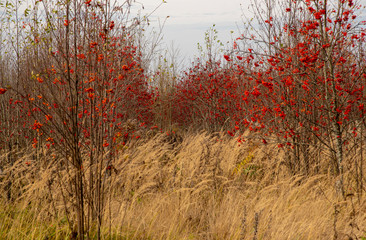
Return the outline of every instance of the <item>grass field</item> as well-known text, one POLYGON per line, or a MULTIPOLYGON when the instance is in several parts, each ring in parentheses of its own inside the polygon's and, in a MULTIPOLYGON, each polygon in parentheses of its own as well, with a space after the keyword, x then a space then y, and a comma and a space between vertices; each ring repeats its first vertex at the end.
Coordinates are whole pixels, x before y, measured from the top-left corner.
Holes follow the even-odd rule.
MULTIPOLYGON (((147 140, 140 140, 132 143, 122 151, 114 165, 114 170, 111 175, 105 178, 106 187, 102 239, 366 239, 366 199, 364 194, 355 191, 355 182, 352 168, 345 170, 345 198, 337 190, 337 179, 327 161, 321 162, 317 173, 310 175, 290 174, 286 166, 286 156, 277 147, 263 144, 255 140, 248 140, 239 146, 237 141, 219 134, 213 135, 202 133, 180 136, 169 136, 165 134, 159 134, 147 140)), ((55 176, 50 155, 44 151, 42 161, 36 163, 29 160, 31 152, 23 156, 9 169, 4 170, 1 180, 0 239, 72 239, 72 222, 65 217, 62 199, 61 177, 55 176), (12 196, 10 201, 7 196, 9 189, 12 196), (11 179, 12 183, 10 190, 8 184, 11 179)))

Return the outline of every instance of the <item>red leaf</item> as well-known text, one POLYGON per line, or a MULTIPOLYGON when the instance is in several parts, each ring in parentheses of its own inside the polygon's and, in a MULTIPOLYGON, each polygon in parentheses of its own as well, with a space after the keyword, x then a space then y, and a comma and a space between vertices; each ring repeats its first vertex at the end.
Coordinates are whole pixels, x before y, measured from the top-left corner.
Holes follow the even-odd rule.
POLYGON ((360 111, 364 110, 364 104, 360 104, 358 108, 359 108, 360 111))
POLYGON ((90 48, 93 48, 99 44, 96 42, 91 42, 90 44, 90 48))
POLYGON ((94 92, 94 89, 90 87, 90 88, 85 89, 85 92, 92 93, 94 92))
POLYGON ((261 94, 261 93, 256 87, 252 92, 251 94, 255 96, 256 97, 260 96, 261 94))
POLYGON ((230 132, 232 131, 227 131, 227 132, 230 136, 234 136, 234 133, 230 132))
POLYGON ((86 58, 84 54, 79 54, 76 56, 80 59, 85 59, 86 58))
POLYGON ((114 21, 111 21, 110 26, 109 27, 111 31, 114 27, 115 26, 114 21))

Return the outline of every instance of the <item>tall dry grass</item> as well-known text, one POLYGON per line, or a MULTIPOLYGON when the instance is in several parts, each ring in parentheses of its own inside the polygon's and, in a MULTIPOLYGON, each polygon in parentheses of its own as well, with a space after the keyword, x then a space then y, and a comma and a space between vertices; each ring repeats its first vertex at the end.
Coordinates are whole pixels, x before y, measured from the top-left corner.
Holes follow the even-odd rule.
MULTIPOLYGON (((111 174, 106 174, 104 181, 107 187, 103 235, 104 239, 366 239, 366 199, 362 192, 357 191, 353 163, 355 159, 347 159, 345 178, 346 197, 342 196, 337 187, 338 178, 333 174, 334 170, 327 159, 320 161, 316 174, 308 175, 292 175, 286 166, 286 155, 275 146, 261 144, 261 141, 249 140, 240 145, 235 139, 226 137, 222 134, 208 134, 203 132, 198 134, 172 135, 160 134, 131 143, 120 151, 119 157, 113 164, 114 168, 111 174)), ((37 162, 32 160, 32 151, 28 150, 10 167, 4 168, 1 177, 0 239, 58 239, 73 238, 70 229, 74 223, 65 218, 65 204, 61 195, 68 195, 61 182, 67 180, 67 174, 62 174, 63 169, 57 169, 57 156, 53 156, 51 152, 44 151, 37 162)), ((3 153, 1 161, 5 161, 7 155, 3 153)), ((326 158, 328 154, 319 152, 326 158)))

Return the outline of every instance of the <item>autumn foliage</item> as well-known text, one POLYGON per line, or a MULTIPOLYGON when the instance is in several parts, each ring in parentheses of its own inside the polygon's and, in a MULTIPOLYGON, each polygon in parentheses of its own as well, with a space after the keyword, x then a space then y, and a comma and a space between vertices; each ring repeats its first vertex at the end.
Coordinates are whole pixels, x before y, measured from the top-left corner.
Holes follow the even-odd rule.
POLYGON ((227 130, 230 136, 239 130, 248 129, 254 132, 260 132, 264 143, 277 143, 279 147, 293 151, 295 159, 289 165, 295 172, 301 169, 307 171, 310 162, 309 147, 319 144, 330 150, 338 172, 342 172, 342 159, 362 127, 365 113, 364 104, 365 63, 363 56, 363 43, 365 39, 365 31, 362 27, 363 22, 357 21, 357 12, 361 7, 352 1, 341 1, 336 5, 322 1, 289 1, 286 9, 267 9, 273 15, 259 23, 268 35, 243 35, 236 40, 231 52, 223 56, 223 62, 215 63, 197 64, 187 71, 177 88, 177 93, 173 98, 179 108, 175 112, 175 121, 184 126, 194 123, 196 127, 217 131, 221 129, 227 130))
MULTIPOLYGON (((311 166, 318 164, 313 150, 326 152, 336 175, 340 176, 342 184, 343 161, 363 140, 363 130, 365 126, 365 84, 366 78, 364 48, 366 32, 363 26, 365 22, 359 20, 361 6, 353 0, 328 1, 314 0, 293 1, 289 0, 278 6, 267 5, 266 16, 258 8, 255 23, 233 42, 233 46, 218 60, 210 59, 193 62, 167 91, 154 85, 150 80, 159 74, 147 68, 141 48, 139 21, 124 21, 124 6, 112 8, 109 4, 92 1, 67 1, 61 4, 53 4, 47 1, 36 1, 34 8, 34 19, 22 24, 26 36, 25 47, 15 53, 18 58, 14 66, 10 66, 14 82, 0 78, 0 99, 2 111, 0 121, 0 148, 11 152, 16 148, 34 147, 38 154, 41 149, 48 149, 54 158, 63 158, 56 163, 61 169, 68 168, 71 180, 65 183, 74 194, 70 201, 76 213, 77 231, 80 237, 95 223, 100 229, 104 203, 102 196, 107 187, 101 183, 114 167, 116 156, 127 147, 129 141, 140 138, 140 132, 157 129, 157 120, 170 124, 160 124, 161 130, 171 130, 173 125, 183 130, 205 130, 211 132, 223 131, 231 137, 236 137, 239 143, 248 140, 243 137, 243 132, 250 132, 249 137, 258 138, 264 144, 274 144, 287 154, 286 166, 294 173, 311 174, 311 166), (39 9, 43 9, 43 26, 34 20, 39 9), (254 26, 259 28, 255 31, 248 31, 254 26)), ((9 153, 8 161, 12 162, 16 156, 9 153)))

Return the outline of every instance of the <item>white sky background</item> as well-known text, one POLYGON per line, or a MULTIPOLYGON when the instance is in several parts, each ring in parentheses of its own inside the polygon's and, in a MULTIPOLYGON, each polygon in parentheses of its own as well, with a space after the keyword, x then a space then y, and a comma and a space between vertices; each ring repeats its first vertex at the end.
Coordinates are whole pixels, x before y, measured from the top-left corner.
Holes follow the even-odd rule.
MULTIPOLYGON (((158 18, 161 24, 168 15, 169 17, 166 22, 163 30, 164 38, 164 43, 169 47, 173 41, 175 47, 179 48, 181 57, 184 57, 186 62, 189 60, 193 60, 194 56, 198 56, 197 45, 198 42, 203 43, 204 39, 204 35, 207 30, 215 24, 219 34, 219 39, 225 44, 233 38, 239 36, 238 28, 242 23, 242 9, 247 10, 247 5, 244 4, 250 0, 166 0, 166 2, 157 9, 149 18, 153 26, 158 26, 158 18), (230 31, 235 31, 232 35, 230 31)), ((138 0, 144 7, 143 13, 148 13, 153 11, 163 0, 138 0)))

